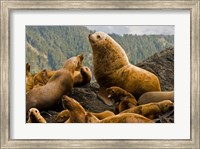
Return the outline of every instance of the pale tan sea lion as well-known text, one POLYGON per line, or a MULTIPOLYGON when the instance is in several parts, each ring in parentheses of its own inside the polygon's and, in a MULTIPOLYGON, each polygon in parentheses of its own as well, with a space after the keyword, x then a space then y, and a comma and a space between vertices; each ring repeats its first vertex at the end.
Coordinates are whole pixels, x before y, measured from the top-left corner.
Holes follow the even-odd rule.
POLYGON ((70 115, 69 111, 68 110, 64 110, 59 113, 58 114, 55 119, 55 121, 59 123, 63 123, 69 119, 70 115))
POLYGON ((112 87, 106 89, 107 95, 108 93, 108 98, 110 99, 114 99, 116 105, 115 110, 116 113, 120 113, 122 111, 130 108, 137 105, 137 101, 134 96, 125 90, 121 88, 116 86, 112 86, 112 87))
POLYGON ((110 116, 114 116, 115 114, 113 112, 106 110, 104 111, 99 113, 89 112, 98 118, 100 120, 104 119, 105 118, 110 116))
POLYGON ((28 119, 27 123, 46 123, 46 121, 40 114, 39 110, 35 108, 30 108, 32 109, 29 109, 28 115, 28 119))
POLYGON ((174 91, 163 91, 161 92, 157 91, 153 91, 151 92, 147 92, 141 95, 139 99, 138 100, 138 104, 140 105, 149 103, 154 102, 159 102, 165 100, 169 100, 173 102, 174 102, 174 91))
POLYGON ((117 115, 111 116, 108 117, 101 120, 100 120, 92 114, 91 113, 87 113, 86 117, 86 121, 89 123, 153 123, 154 121, 147 118, 141 115, 134 113, 121 113, 117 115))
POLYGON ((73 86, 74 77, 74 72, 75 70, 79 70, 82 67, 83 55, 79 55, 71 58, 67 60, 66 61, 63 67, 63 68, 57 71, 56 72, 47 83, 46 85, 36 88, 33 89, 26 94, 26 111, 28 112, 29 109, 33 107, 37 108, 39 110, 48 110, 53 108, 57 106, 61 101, 63 95, 71 95, 73 86))
POLYGON ((136 113, 142 115, 151 119, 153 119, 160 114, 163 114, 171 108, 172 108, 174 104, 169 100, 165 100, 157 103, 150 103, 138 106, 133 107, 129 109, 123 111, 120 113, 136 113))
POLYGON ((125 52, 121 46, 107 34, 103 32, 96 32, 88 36, 92 48, 93 54, 94 75, 97 81, 100 86, 100 89, 98 94, 99 98, 103 100, 107 105, 111 105, 114 103, 108 99, 106 94, 105 89, 110 87, 113 86, 117 86, 122 88, 130 93, 137 99, 144 93, 150 91, 161 91, 160 84, 158 77, 152 73, 148 71, 138 67, 131 64, 130 63, 125 52))
POLYGON ((67 109, 68 109, 70 117, 69 118, 65 123, 84 123, 87 121, 85 120, 86 112, 84 108, 83 108, 81 104, 74 99, 69 97, 65 95, 64 95, 62 99, 62 103, 64 108, 67 109))

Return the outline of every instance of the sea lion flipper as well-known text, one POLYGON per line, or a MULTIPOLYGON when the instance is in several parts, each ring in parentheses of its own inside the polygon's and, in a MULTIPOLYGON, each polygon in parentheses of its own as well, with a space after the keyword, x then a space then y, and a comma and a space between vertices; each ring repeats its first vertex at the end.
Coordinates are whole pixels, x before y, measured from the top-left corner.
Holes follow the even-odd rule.
POLYGON ((107 93, 105 88, 100 88, 98 93, 97 94, 98 98, 102 100, 106 105, 111 106, 114 104, 113 100, 109 98, 108 97, 107 93))

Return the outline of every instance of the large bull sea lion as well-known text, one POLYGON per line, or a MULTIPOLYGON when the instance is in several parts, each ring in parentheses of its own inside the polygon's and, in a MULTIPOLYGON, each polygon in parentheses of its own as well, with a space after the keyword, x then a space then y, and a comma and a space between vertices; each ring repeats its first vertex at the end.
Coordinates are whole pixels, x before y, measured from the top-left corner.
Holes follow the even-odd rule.
POLYGON ((107 34, 103 32, 96 32, 88 36, 92 48, 93 56, 94 74, 97 81, 100 86, 100 89, 98 94, 99 98, 103 100, 107 105, 111 105, 114 103, 106 97, 107 95, 105 91, 105 89, 110 87, 113 86, 117 86, 122 88, 130 93, 137 99, 144 93, 150 91, 161 91, 160 84, 158 77, 152 73, 148 71, 138 67, 131 64, 130 63, 125 52, 121 46, 107 34))

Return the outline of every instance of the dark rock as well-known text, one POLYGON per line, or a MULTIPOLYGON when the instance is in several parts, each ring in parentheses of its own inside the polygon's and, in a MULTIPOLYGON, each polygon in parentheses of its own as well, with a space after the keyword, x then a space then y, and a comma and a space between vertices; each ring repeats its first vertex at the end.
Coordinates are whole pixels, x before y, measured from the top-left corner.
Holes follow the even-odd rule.
POLYGON ((99 98, 98 100, 97 94, 99 86, 96 82, 92 82, 92 83, 79 87, 75 87, 73 90, 72 98, 76 99, 87 111, 94 112, 102 112, 106 110, 114 111, 114 107, 112 106, 108 106, 103 103, 99 98))

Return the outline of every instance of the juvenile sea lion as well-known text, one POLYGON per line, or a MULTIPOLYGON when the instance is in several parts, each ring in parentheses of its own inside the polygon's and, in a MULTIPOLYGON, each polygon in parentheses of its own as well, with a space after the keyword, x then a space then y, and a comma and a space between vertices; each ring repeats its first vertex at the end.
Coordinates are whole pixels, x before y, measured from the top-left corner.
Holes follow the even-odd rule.
POLYGON ((69 119, 70 115, 69 111, 68 110, 64 110, 59 113, 58 114, 55 119, 55 121, 59 123, 63 123, 69 119))
POLYGON ((35 75, 33 78, 34 82, 34 87, 37 87, 45 85, 48 81, 49 79, 47 75, 47 72, 45 68, 44 70, 43 70, 36 74, 35 75))
POLYGON ((130 108, 137 105, 137 101, 134 96, 125 90, 119 87, 115 86, 112 87, 108 88, 107 87, 106 91, 108 95, 109 100, 110 99, 114 99, 115 103, 115 111, 116 113, 120 113, 122 111, 130 108))
POLYGON ((35 108, 30 108, 32 109, 29 109, 28 115, 28 119, 27 123, 46 123, 46 121, 40 114, 39 110, 35 108))
POLYGON ((112 112, 107 110, 99 113, 89 112, 98 118, 100 120, 104 119, 105 118, 110 116, 114 116, 115 114, 112 112))
POLYGON ((99 89, 98 97, 104 101, 107 105, 112 105, 113 103, 112 101, 108 99, 106 94, 105 89, 110 87, 113 86, 117 86, 122 88, 130 93, 137 99, 144 93, 150 91, 161 91, 160 84, 158 77, 152 73, 148 71, 138 67, 131 64, 130 63, 125 52, 121 46, 107 34, 103 32, 96 32, 94 33, 89 35, 89 41, 91 45, 93 53, 94 74, 97 81, 100 86, 100 91, 99 89))
POLYGON ((68 109, 70 117, 69 118, 65 123, 83 123, 87 122, 85 120, 86 113, 85 109, 81 106, 81 104, 74 99, 69 97, 65 95, 64 95, 62 99, 62 103, 64 108, 67 109, 68 109))
POLYGON ((174 102, 174 91, 163 91, 161 92, 157 91, 150 91, 152 92, 147 92, 141 95, 139 99, 138 100, 138 104, 140 105, 149 103, 154 102, 159 102, 165 100, 169 100, 173 102, 174 102))
POLYGON ((67 60, 66 61, 63 67, 63 68, 57 71, 56 72, 47 83, 46 85, 36 88, 33 89, 26 94, 26 111, 28 112, 29 109, 33 107, 34 107, 40 110, 48 110, 58 106, 59 102, 61 102, 61 99, 63 95, 71 95, 73 86, 74 77, 74 72, 75 70, 79 70, 82 67, 83 55, 79 55, 71 58, 67 60))
POLYGON ((171 108, 172 108, 174 104, 169 100, 165 100, 157 103, 150 103, 138 106, 133 107, 129 109, 123 111, 120 113, 136 113, 142 115, 151 119, 153 119, 160 114, 163 114, 171 108))
POLYGON ((86 121, 89 123, 153 123, 153 121, 141 115, 134 113, 121 113, 117 115, 107 117, 101 120, 100 120, 92 114, 91 113, 87 113, 86 117, 86 121))

